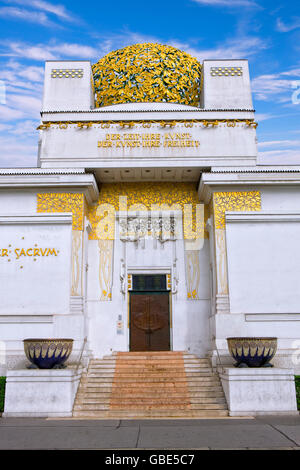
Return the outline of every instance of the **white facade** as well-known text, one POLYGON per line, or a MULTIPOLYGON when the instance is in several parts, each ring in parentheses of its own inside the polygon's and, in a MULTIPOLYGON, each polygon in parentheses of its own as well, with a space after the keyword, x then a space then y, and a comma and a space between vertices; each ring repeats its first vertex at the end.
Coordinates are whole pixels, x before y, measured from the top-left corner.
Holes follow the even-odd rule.
MULTIPOLYGON (((222 363, 231 363, 225 338, 235 336, 277 336, 279 348, 273 364, 299 370, 298 357, 300 322, 299 274, 300 198, 300 167, 261 167, 256 164, 257 141, 247 61, 204 61, 204 83, 200 108, 168 103, 128 103, 94 109, 90 62, 46 62, 45 80, 38 161, 40 168, 1 170, 0 175, 0 276, 1 280, 0 341, 5 342, 8 368, 25 363, 22 340, 29 337, 69 337, 74 339, 73 360, 78 358, 85 336, 88 341, 87 354, 98 359, 116 350, 130 350, 130 278, 137 274, 162 274, 170 277, 170 350, 187 350, 200 356, 221 357, 222 363), (154 236, 139 236, 136 241, 116 237, 112 240, 97 240, 97 217, 101 222, 100 203, 113 204, 109 197, 111 188, 124 188, 128 203, 144 203, 166 189, 178 190, 178 198, 172 193, 172 203, 189 203, 189 189, 198 193, 198 202, 205 205, 208 213, 204 236, 195 244, 183 239, 182 211, 161 209, 157 217, 175 217, 178 231, 171 239, 162 240, 154 236), (213 76, 214 67, 242 67, 242 76, 213 76), (72 68, 83 71, 81 78, 53 77, 53 70, 72 68), (154 191, 146 198, 147 187, 154 191)), ((122 214, 118 208, 110 225, 119 233, 122 214)), ((145 212, 140 209, 132 217, 145 217, 145 212)), ((161 203, 170 202, 162 193, 161 203)), ((129 220, 131 212, 122 217, 129 220)))

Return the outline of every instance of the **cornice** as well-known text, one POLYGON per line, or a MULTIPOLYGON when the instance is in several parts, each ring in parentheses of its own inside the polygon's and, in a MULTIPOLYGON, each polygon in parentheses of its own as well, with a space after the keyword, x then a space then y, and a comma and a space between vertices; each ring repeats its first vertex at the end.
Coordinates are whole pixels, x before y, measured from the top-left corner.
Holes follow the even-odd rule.
POLYGON ((31 168, 27 167, 29 168, 1 168, 0 171, 0 176, 3 175, 46 175, 50 174, 59 175, 85 174, 85 170, 83 168, 79 168, 65 169, 66 168, 58 169, 53 169, 31 168))
POLYGON ((249 223, 247 222, 256 223, 289 222, 300 222, 300 211, 293 211, 279 210, 275 211, 271 210, 270 211, 262 210, 264 211, 252 212, 242 211, 240 212, 226 211, 225 215, 226 225, 229 223, 249 223))
POLYGON ((53 213, 49 214, 16 214, 4 215, 0 216, 0 225, 4 224, 5 225, 36 224, 72 224, 72 213, 53 213))
POLYGON ((252 169, 224 170, 221 169, 218 171, 202 173, 198 189, 199 198, 206 203, 209 203, 213 192, 220 191, 229 191, 232 189, 243 191, 247 187, 256 186, 254 187, 278 185, 285 186, 300 185, 300 168, 295 166, 294 171, 272 171, 269 167, 267 171, 256 171, 252 169))
POLYGON ((99 199, 99 190, 94 175, 91 173, 87 174, 80 171, 77 174, 76 171, 59 173, 59 171, 47 173, 44 169, 43 171, 27 173, 0 173, 0 190, 9 189, 25 190, 30 189, 44 190, 51 189, 59 189, 60 191, 69 190, 84 192, 88 204, 93 204, 99 199))
POLYGON ((131 114, 140 113, 147 113, 151 112, 158 113, 166 112, 187 113, 194 113, 217 112, 255 112, 255 109, 226 108, 222 109, 223 108, 210 109, 198 108, 200 109, 195 108, 191 109, 138 109, 134 110, 118 109, 119 110, 113 109, 108 109, 94 108, 87 110, 41 110, 40 114, 71 113, 81 114, 86 113, 96 113, 100 114, 113 113, 127 113, 131 114))

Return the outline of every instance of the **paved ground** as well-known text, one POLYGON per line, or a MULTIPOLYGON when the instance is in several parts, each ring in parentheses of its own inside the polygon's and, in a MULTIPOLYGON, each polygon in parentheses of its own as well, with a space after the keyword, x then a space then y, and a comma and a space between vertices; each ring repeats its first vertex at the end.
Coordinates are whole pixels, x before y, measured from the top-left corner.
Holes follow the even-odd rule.
POLYGON ((271 417, 244 419, 160 420, 92 420, 23 418, 0 418, 0 450, 17 449, 150 449, 295 449, 300 449, 300 416, 292 417, 271 417))

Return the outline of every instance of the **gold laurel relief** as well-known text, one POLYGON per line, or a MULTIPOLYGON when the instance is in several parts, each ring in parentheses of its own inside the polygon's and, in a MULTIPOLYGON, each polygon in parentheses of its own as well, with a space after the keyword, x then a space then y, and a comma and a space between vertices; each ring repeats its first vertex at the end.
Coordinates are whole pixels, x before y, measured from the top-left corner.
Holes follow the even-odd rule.
POLYGON ((261 196, 259 191, 253 191, 249 192, 222 192, 214 193, 213 197, 214 213, 214 220, 216 229, 221 229, 225 228, 225 211, 257 211, 261 210, 261 196))
POLYGON ((99 273, 100 295, 100 301, 110 301, 112 298, 112 270, 113 248, 113 244, 114 244, 113 240, 98 240, 99 256, 99 273))
POLYGON ((199 300, 200 273, 200 267, 199 250, 195 250, 193 251, 186 251, 185 255, 186 257, 185 261, 186 267, 186 272, 187 294, 187 300, 199 300))
POLYGON ((85 212, 85 206, 84 195, 79 193, 38 193, 37 196, 37 212, 40 213, 68 212, 72 212, 73 216, 72 223, 73 230, 83 230, 83 224, 85 212))
POLYGON ((245 124, 245 127, 250 127, 256 129, 258 125, 258 123, 252 119, 225 119, 209 120, 203 119, 181 120, 180 119, 175 121, 147 120, 135 120, 134 122, 120 121, 119 120, 107 121, 45 121, 36 128, 38 130, 47 130, 52 127, 64 130, 73 125, 77 126, 77 128, 82 130, 91 128, 100 125, 101 129, 109 129, 111 125, 118 125, 122 128, 134 128, 135 126, 140 124, 144 128, 150 128, 153 124, 157 124, 164 128, 168 126, 172 128, 176 127, 179 124, 183 124, 187 128, 192 128, 194 124, 200 124, 203 129, 212 127, 214 128, 219 126, 217 125, 225 124, 229 127, 235 127, 239 124, 245 124))
POLYGON ((92 226, 92 230, 88 238, 96 240, 100 238, 99 232, 108 234, 102 238, 113 239, 114 229, 115 211, 124 210, 139 210, 143 211, 148 210, 180 210, 184 211, 185 218, 184 222, 184 232, 185 238, 192 239, 197 237, 202 238, 208 238, 208 233, 204 228, 209 215, 208 205, 204 207, 204 224, 202 220, 202 209, 196 206, 200 204, 195 184, 191 183, 178 183, 175 185, 172 183, 148 182, 141 183, 104 183, 101 187, 100 196, 97 204, 89 208, 88 217, 92 226), (196 230, 196 221, 197 223, 197 233, 196 230))
POLYGON ((218 286, 218 294, 224 294, 224 295, 228 294, 227 266, 226 244, 225 237, 225 230, 217 229, 215 233, 216 237, 217 257, 216 255, 217 260, 217 264, 218 280, 217 278, 218 286))
POLYGON ((82 232, 77 230, 73 230, 72 233, 72 275, 71 296, 78 296, 82 294, 79 291, 80 274, 81 272, 80 267, 81 264, 80 259, 80 255, 82 240, 82 232))
POLYGON ((96 106, 98 107, 121 103, 134 102, 169 102, 186 104, 198 107, 200 99, 200 92, 202 85, 202 67, 199 61, 188 54, 173 47, 159 44, 146 43, 129 46, 108 54, 92 66, 96 96, 96 106))

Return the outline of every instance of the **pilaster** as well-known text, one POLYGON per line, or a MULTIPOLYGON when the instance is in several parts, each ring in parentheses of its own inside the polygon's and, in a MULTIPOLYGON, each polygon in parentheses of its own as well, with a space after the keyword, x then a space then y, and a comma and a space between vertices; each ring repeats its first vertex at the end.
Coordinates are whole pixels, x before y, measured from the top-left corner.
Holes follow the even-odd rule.
POLYGON ((230 303, 228 282, 227 263, 226 232, 225 215, 226 211, 259 211, 261 208, 261 197, 259 191, 239 191, 217 192, 212 193, 212 209, 214 241, 216 287, 215 304, 216 314, 223 313, 230 313, 230 303))

